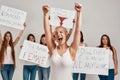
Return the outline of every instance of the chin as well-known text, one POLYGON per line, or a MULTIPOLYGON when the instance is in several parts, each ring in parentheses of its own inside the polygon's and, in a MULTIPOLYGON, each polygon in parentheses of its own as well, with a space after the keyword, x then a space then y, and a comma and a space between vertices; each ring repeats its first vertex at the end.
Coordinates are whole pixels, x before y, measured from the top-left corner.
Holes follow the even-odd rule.
POLYGON ((7 40, 7 42, 10 42, 10 40, 7 40))
POLYGON ((66 43, 58 43, 58 45, 64 45, 66 43))

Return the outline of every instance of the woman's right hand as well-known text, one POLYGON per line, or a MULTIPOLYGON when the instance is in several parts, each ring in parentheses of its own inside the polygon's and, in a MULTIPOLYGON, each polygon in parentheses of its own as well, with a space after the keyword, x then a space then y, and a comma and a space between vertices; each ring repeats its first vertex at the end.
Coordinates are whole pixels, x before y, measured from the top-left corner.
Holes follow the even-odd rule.
POLYGON ((115 68, 114 70, 114 74, 117 75, 118 73, 118 69, 115 68))
POLYGON ((47 14, 49 12, 50 8, 48 5, 43 5, 42 9, 44 14, 47 14))

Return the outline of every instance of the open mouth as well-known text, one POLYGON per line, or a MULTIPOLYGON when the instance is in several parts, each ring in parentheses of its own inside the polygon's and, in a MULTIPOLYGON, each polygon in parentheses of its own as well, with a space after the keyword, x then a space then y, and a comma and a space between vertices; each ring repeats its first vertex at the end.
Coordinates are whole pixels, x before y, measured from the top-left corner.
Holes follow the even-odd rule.
POLYGON ((63 38, 58 38, 58 41, 61 42, 62 42, 63 38))

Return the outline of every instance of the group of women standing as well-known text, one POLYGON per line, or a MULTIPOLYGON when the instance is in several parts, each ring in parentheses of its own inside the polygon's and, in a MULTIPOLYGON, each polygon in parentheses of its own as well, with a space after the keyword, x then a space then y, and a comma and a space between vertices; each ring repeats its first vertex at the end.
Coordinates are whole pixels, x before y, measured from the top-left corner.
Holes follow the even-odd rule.
MULTIPOLYGON (((53 33, 51 30, 52 30, 49 22, 49 12, 50 8, 48 5, 44 5, 42 8, 43 12, 44 28, 45 34, 42 35, 40 39, 40 44, 47 46, 49 50, 49 56, 48 63, 46 63, 46 66, 42 66, 34 64, 29 62, 25 62, 24 64, 23 71, 23 80, 35 80, 36 75, 36 71, 38 70, 38 74, 39 80, 78 80, 79 73, 72 73, 72 69, 73 67, 76 54, 77 50, 79 46, 85 46, 86 48, 87 44, 85 43, 84 42, 83 35, 81 31, 81 22, 80 24, 81 17, 81 13, 82 7, 79 3, 75 3, 76 18, 75 21, 76 25, 75 26, 75 30, 73 40, 70 46, 69 44, 68 46, 67 42, 69 38, 68 36, 71 35, 67 32, 66 28, 61 25, 56 27, 53 33)), ((15 51, 14 49, 16 45, 20 39, 26 27, 26 24, 24 24, 24 30, 21 30, 14 42, 12 36, 13 35, 9 31, 4 34, 4 37, 2 41, 2 36, 0 32, 0 48, 1 46, 0 53, 0 69, 2 77, 3 80, 12 80, 13 74, 16 66, 15 55, 15 51)), ((107 48, 110 52, 110 61, 109 72, 108 76, 100 75, 99 76, 100 80, 114 80, 114 76, 118 73, 118 65, 117 56, 115 48, 111 45, 110 40, 110 39, 107 34, 106 36, 104 33, 101 38, 101 42, 99 46, 96 46, 102 48, 107 48)), ((36 41, 35 38, 35 36, 33 34, 29 34, 27 38, 27 40, 34 42, 36 41)), ((85 80, 86 74, 80 74, 81 76, 80 80, 85 80)))
MULTIPOLYGON (((12 80, 15 68, 16 68, 15 54, 15 50, 14 49, 21 37, 26 27, 26 24, 24 24, 24 30, 21 30, 19 34, 15 40, 16 41, 13 41, 12 34, 10 31, 7 31, 4 35, 3 41, 2 39, 2 35, 0 31, 0 67, 1 75, 3 80, 12 80)), ((23 71, 23 80, 35 80, 36 78, 36 72, 38 69, 38 74, 39 80, 49 80, 50 66, 49 61, 48 59, 48 63, 44 66, 37 65, 33 63, 25 61, 24 60, 23 71)), ((33 34, 29 34, 27 37, 28 42, 29 41, 36 42, 35 37, 33 34)), ((46 47, 45 34, 42 34, 41 38, 40 39, 40 44, 45 45, 46 47)), ((19 47, 22 48, 22 46, 19 47)))

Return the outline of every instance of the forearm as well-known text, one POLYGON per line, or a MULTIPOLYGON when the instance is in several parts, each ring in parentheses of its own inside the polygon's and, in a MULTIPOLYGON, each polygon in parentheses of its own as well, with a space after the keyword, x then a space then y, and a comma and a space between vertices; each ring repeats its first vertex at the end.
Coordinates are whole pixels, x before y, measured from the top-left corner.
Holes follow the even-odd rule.
POLYGON ((17 44, 21 37, 25 29, 24 27, 24 30, 21 30, 16 38, 14 42, 14 46, 17 44))
POLYGON ((68 34, 67 35, 67 42, 70 37, 72 33, 73 29, 70 29, 68 34))
POLYGON ((118 65, 117 52, 116 50, 113 46, 113 55, 114 65, 115 69, 118 69, 118 65))
POLYGON ((80 24, 80 14, 81 13, 77 12, 76 25, 74 37, 76 44, 79 45, 80 39, 80 27, 81 29, 80 24))
POLYGON ((71 35, 73 30, 72 27, 69 31, 69 35, 71 35))
POLYGON ((17 37, 19 39, 20 39, 24 31, 25 30, 21 30, 17 37))
POLYGON ((72 33, 74 26, 75 23, 73 23, 72 29, 71 27, 67 36, 67 40, 68 40, 72 33))
POLYGON ((116 59, 114 59, 114 65, 115 69, 118 69, 118 60, 116 59))
MULTIPOLYGON (((48 14, 44 14, 44 30, 46 34, 51 34, 50 33, 51 31, 49 30, 51 30, 49 21, 49 17, 48 14)), ((46 36, 47 36, 48 35, 46 35, 46 36)))
POLYGON ((80 32, 80 28, 81 22, 80 24, 81 20, 81 16, 80 12, 77 12, 76 18, 77 16, 76 21, 76 27, 75 31, 80 32))

